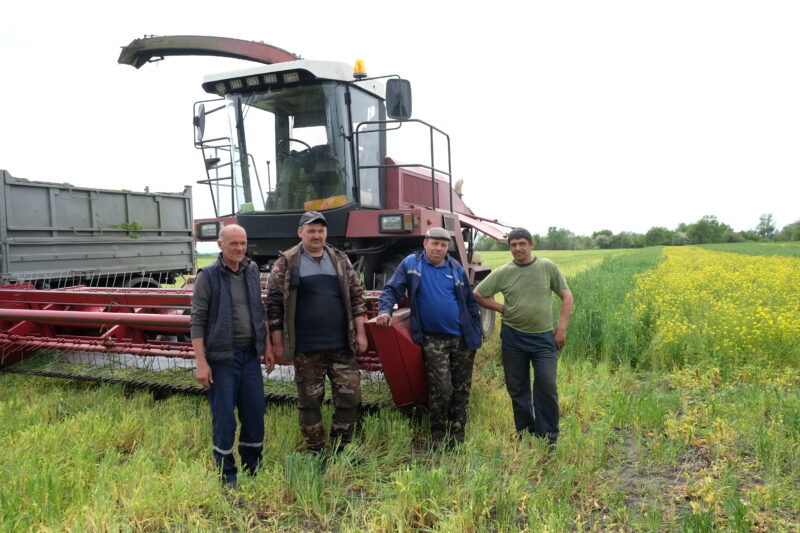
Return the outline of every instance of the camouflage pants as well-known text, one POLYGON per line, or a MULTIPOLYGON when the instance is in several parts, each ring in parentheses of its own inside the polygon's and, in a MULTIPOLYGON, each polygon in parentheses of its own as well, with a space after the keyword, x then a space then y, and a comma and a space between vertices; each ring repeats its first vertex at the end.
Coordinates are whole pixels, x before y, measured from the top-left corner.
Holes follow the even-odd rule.
POLYGON ((448 435, 457 442, 464 442, 467 419, 467 409, 471 387, 472 373, 475 352, 466 348, 463 337, 440 334, 424 334, 422 346, 429 386, 429 405, 431 429, 431 437, 435 442, 444 440, 448 435))
POLYGON ((330 435, 331 441, 339 440, 341 445, 345 445, 351 441, 361 402, 360 376, 357 359, 348 348, 295 354, 294 359, 300 426, 303 437, 309 450, 318 451, 324 448, 326 441, 326 435, 322 424, 321 407, 325 392, 324 387, 325 376, 327 375, 331 383, 334 407, 330 435))

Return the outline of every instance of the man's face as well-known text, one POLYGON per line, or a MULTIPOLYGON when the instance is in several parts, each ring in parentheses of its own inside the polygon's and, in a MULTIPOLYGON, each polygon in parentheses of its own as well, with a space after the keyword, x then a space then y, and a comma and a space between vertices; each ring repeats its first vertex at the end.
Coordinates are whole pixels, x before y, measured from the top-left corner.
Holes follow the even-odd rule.
POLYGON ((435 266, 439 266, 445 262, 445 257, 449 248, 449 241, 441 240, 440 239, 426 238, 423 243, 426 256, 429 262, 435 266))
POLYGON ((224 232, 222 240, 218 240, 218 246, 222 253, 223 259, 226 263, 235 264, 241 263, 244 258, 247 247, 247 238, 245 230, 239 227, 234 228, 230 228, 224 232))
POLYGON ((302 242, 304 249, 308 252, 314 254, 322 251, 327 237, 327 228, 324 224, 318 223, 309 223, 298 228, 298 234, 302 242))
POLYGON ((512 254, 514 261, 519 264, 525 264, 531 261, 532 256, 533 244, 526 239, 522 238, 518 239, 512 239, 509 243, 509 248, 512 254))

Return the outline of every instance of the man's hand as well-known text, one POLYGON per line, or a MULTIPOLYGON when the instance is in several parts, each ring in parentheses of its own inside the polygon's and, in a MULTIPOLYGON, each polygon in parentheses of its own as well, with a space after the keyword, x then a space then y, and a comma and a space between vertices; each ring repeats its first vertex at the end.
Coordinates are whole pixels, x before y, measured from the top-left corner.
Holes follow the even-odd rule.
POLYGON ((566 332, 570 317, 573 311, 574 305, 574 299, 570 289, 565 289, 558 293, 558 294, 562 301, 559 319, 554 333, 554 337, 558 350, 560 350, 566 345, 566 332))
POLYGON ((283 330, 276 330, 271 332, 272 347, 274 355, 275 361, 284 361, 285 349, 283 339, 283 330))
POLYGON ((357 332, 356 336, 357 354, 361 354, 366 352, 368 348, 368 341, 365 332, 361 331, 362 332, 357 332))
POLYGON ((561 328, 557 327, 554 333, 554 338, 556 342, 557 349, 560 350, 565 346, 566 342, 566 328, 561 328))
POLYGON ((272 348, 268 347, 264 354, 261 358, 262 362, 265 366, 268 374, 274 370, 275 366, 275 354, 272 348))
POLYGON ((385 314, 378 315, 375 320, 377 325, 383 327, 389 327, 391 324, 391 317, 389 314, 383 313, 385 314))
POLYGON ((478 304, 483 307, 497 312, 503 315, 505 311, 505 305, 497 301, 491 297, 486 297, 480 294, 477 289, 474 289, 473 294, 478 304))
POLYGON ((197 360, 196 377, 197 380, 204 388, 209 389, 213 382, 213 378, 211 369, 207 362, 197 360))

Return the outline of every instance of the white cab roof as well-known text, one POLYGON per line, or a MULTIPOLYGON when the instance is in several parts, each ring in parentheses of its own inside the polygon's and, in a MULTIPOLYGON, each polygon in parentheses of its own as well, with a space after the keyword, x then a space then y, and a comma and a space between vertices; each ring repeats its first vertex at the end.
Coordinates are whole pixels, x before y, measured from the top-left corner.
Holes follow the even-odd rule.
POLYGON ((385 98, 385 86, 380 80, 354 81, 352 66, 342 62, 299 60, 266 65, 261 65, 251 68, 208 75, 204 77, 203 84, 231 79, 276 72, 281 72, 299 70, 305 70, 320 79, 349 82, 353 82, 359 87, 381 98, 385 98))

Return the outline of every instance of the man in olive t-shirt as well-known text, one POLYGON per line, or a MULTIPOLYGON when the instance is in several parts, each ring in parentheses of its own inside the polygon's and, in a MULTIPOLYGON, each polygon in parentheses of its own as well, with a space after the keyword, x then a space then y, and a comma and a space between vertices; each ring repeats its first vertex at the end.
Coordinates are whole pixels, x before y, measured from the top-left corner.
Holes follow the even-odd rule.
POLYGON ((514 228, 507 237, 513 260, 494 271, 477 286, 474 293, 479 304, 502 314, 501 342, 504 371, 507 390, 511 398, 516 430, 520 436, 525 432, 547 439, 552 446, 556 444, 559 432, 559 410, 556 377, 557 373, 558 351, 566 344, 566 330, 573 307, 573 297, 563 276, 552 261, 532 255, 533 239, 530 233, 522 228, 514 228), (551 293, 555 293, 563 300, 558 323, 554 332, 551 293), (531 398, 530 368, 532 364, 534 373, 533 402, 531 398), (492 298, 498 291, 504 295, 505 304, 500 303, 492 298))

